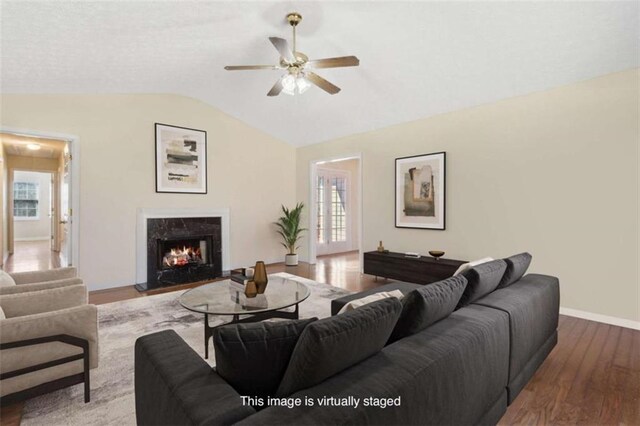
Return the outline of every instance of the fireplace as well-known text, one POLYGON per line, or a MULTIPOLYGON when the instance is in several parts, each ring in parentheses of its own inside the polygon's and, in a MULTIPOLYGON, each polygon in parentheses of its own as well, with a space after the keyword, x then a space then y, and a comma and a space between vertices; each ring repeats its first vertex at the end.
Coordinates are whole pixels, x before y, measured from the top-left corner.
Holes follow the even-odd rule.
POLYGON ((147 219, 147 283, 135 285, 140 290, 146 290, 166 286, 207 280, 222 276, 221 223, 221 217, 186 217, 182 218, 157 218, 147 219))

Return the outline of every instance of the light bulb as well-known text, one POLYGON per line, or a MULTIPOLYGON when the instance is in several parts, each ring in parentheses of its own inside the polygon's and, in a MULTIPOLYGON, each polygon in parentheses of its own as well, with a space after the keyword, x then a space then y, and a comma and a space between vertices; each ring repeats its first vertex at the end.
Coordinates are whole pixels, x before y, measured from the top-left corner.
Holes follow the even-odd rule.
POLYGON ((30 150, 34 151, 42 149, 40 148, 42 147, 38 144, 33 143, 29 143, 28 145, 27 143, 27 149, 30 150))
POLYGON ((305 77, 301 76, 296 79, 296 84, 298 89, 298 93, 303 94, 304 92, 308 90, 311 85, 305 77))
POLYGON ((295 93, 296 85, 296 81, 295 77, 290 74, 289 74, 282 79, 283 92, 286 94, 290 95, 294 95, 295 93))

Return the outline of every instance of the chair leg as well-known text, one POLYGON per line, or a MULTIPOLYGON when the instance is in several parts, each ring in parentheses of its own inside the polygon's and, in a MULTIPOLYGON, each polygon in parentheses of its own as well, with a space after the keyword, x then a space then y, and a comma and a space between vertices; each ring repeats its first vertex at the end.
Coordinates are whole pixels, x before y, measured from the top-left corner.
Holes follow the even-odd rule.
POLYGON ((89 350, 88 343, 84 349, 84 402, 86 403, 90 402, 90 369, 89 350))

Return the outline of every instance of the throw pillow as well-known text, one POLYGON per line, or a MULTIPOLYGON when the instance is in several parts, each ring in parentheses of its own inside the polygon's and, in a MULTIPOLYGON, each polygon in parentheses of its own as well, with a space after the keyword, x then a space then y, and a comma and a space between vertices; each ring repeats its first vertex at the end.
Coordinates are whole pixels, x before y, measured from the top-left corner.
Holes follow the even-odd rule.
POLYGON ((498 286, 498 288, 504 288, 518 281, 526 272, 532 260, 532 256, 529 253, 525 252, 504 259, 507 266, 503 277, 498 286))
POLYGON ((397 298, 387 298, 345 313, 316 321, 305 328, 297 343, 286 371, 276 393, 277 397, 286 397, 299 390, 311 387, 379 352, 385 345, 396 323, 403 306, 397 298))
POLYGON ((454 276, 455 276, 459 275, 475 266, 488 262, 493 261, 494 259, 490 257, 486 257, 470 262, 466 263, 460 266, 453 275, 454 276))
POLYGON ((405 295, 399 290, 392 290, 394 291, 386 292, 382 291, 359 299, 356 299, 346 304, 338 313, 339 314, 352 310, 373 302, 387 298, 392 297, 402 300, 405 295))
POLYGON ((0 270, 0 287, 11 286, 15 286, 16 284, 13 278, 9 274, 2 270, 0 270))
POLYGON ((243 324, 235 324, 214 328, 213 335, 217 373, 242 395, 261 397, 273 396, 276 391, 289 362, 291 356, 299 337, 305 328, 318 318, 300 320, 271 322, 262 322, 243 324))
POLYGON ((391 335, 389 342, 393 342, 402 338, 416 333, 426 328, 430 325, 440 320, 449 316, 455 309, 467 285, 467 279, 463 276, 459 275, 436 283, 426 285, 421 288, 411 291, 404 297, 402 313, 391 335))
POLYGON ((467 286, 458 304, 457 308, 463 307, 473 302, 490 293, 496 289, 502 278, 506 269, 506 263, 502 260, 496 260, 478 265, 461 274, 466 278, 468 282, 467 286))

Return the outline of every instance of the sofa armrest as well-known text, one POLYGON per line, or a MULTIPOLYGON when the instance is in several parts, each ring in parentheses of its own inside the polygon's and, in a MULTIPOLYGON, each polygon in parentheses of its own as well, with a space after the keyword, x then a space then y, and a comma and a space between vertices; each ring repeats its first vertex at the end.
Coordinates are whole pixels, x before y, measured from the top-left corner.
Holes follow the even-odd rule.
MULTIPOLYGON (((89 342, 90 368, 98 367, 98 342, 97 309, 95 305, 83 305, 65 309, 11 318, 0 320, 0 343, 6 343, 33 339, 55 335, 64 334, 84 339, 89 342)), ((31 357, 30 353, 35 349, 31 347, 23 347, 3 351, 2 369, 10 370, 14 368, 13 364, 19 364, 31 357)), ((42 347, 39 352, 46 352, 46 348, 42 347)))
POLYGON ((223 379, 190 347, 171 329, 138 338, 135 345, 135 395, 137 425, 225 425, 234 423, 255 413, 253 407, 243 405, 241 396, 223 379))
POLYGON ((82 305, 87 304, 87 291, 85 285, 75 285, 70 286, 38 291, 5 295, 0 295, 0 304, 7 318, 17 317, 55 311, 82 305))
POLYGON ((4 286, 0 287, 0 295, 15 294, 56 288, 74 285, 83 284, 83 281, 79 278, 65 278, 67 279, 62 279, 50 281, 33 283, 29 283, 12 286, 4 286))
POLYGON ((12 273, 10 274, 14 281, 18 284, 38 283, 57 280, 77 277, 77 269, 74 267, 66 267, 49 270, 12 273))

